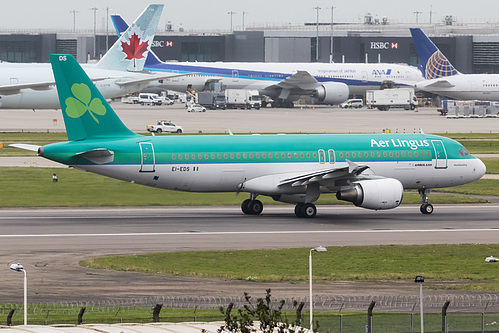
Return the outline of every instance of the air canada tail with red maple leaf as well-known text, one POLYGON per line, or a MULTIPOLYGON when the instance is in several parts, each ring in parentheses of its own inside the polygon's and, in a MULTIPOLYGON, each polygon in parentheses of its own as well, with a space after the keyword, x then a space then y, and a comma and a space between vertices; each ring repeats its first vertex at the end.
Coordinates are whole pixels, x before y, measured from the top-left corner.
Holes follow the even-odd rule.
POLYGON ((98 63, 96 67, 114 70, 131 71, 142 71, 146 59, 154 38, 163 8, 163 4, 151 4, 142 13, 121 36, 98 63))

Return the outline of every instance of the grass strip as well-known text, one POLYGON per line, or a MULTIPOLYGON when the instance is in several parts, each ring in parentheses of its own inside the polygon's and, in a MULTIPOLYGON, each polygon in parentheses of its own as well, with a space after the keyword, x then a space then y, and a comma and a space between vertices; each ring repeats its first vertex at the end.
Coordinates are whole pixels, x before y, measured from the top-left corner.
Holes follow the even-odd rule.
MULTIPOLYGON (((0 187, 2 195, 0 202, 0 207, 94 207, 117 206, 209 206, 232 205, 239 206, 248 195, 242 194, 236 197, 235 193, 196 193, 171 191, 134 184, 90 173, 68 168, 32 168, 5 167, 0 169, 2 173, 0 180, 0 187), (52 173, 57 174, 59 180, 56 184, 52 180, 52 173)), ((484 203, 488 200, 478 198, 437 195, 431 197, 432 203, 438 204, 453 203, 484 203)), ((483 184, 472 186, 476 190, 470 194, 480 193, 482 186, 490 190, 488 192, 498 193, 499 180, 482 180, 483 184)), ((341 204, 352 205, 349 203, 337 200, 334 194, 325 194, 318 200, 317 204, 341 204)), ((403 200, 405 204, 421 202, 418 194, 407 192, 403 200)), ((262 196, 258 198, 265 204, 281 204, 268 197, 262 196)), ((457 189, 456 193, 460 193, 457 189)))
MULTIPOLYGON (((313 280, 328 281, 404 280, 413 280, 416 275, 423 274, 427 283, 442 281, 454 281, 458 284, 465 282, 470 285, 477 283, 492 282, 493 286, 499 285, 499 277, 497 273, 497 263, 487 263, 483 260, 489 255, 499 255, 499 244, 463 244, 459 245, 405 245, 329 247, 327 252, 314 256, 313 280)), ((158 274, 263 282, 301 282, 308 281, 308 248, 300 249, 221 251, 197 251, 115 256, 92 258, 81 261, 80 265, 90 268, 140 272, 158 274)))

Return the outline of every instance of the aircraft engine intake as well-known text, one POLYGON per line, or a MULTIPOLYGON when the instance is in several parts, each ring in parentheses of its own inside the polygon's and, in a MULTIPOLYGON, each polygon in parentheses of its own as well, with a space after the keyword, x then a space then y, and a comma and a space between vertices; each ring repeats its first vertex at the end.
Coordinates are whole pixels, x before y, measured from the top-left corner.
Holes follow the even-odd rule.
POLYGON ((321 102, 328 104, 338 104, 344 102, 349 96, 349 89, 347 85, 343 83, 335 82, 324 82, 320 87, 316 89, 313 95, 321 102))
POLYGON ((385 179, 365 180, 354 183, 352 187, 346 190, 337 192, 336 196, 338 200, 342 200, 350 202, 359 207, 376 210, 389 209, 398 207, 402 201, 403 195, 403 186, 398 180, 390 178, 385 179))

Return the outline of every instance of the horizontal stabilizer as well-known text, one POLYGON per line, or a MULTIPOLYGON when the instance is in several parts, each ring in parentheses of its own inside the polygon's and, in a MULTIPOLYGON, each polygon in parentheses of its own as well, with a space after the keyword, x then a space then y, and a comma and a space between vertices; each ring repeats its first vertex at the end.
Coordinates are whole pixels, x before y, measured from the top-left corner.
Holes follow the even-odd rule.
MULTIPOLYGON (((428 84, 425 84, 425 87, 432 88, 452 88, 456 86, 447 80, 435 80, 435 81, 428 84)), ((424 82, 423 83, 424 85, 424 82)))
POLYGON ((41 146, 26 144, 11 144, 10 147, 18 148, 26 150, 38 152, 38 150, 41 146))
POLYGON ((77 156, 81 156, 89 161, 99 165, 113 162, 114 160, 114 152, 104 148, 100 148, 92 150, 89 151, 76 154, 77 156))

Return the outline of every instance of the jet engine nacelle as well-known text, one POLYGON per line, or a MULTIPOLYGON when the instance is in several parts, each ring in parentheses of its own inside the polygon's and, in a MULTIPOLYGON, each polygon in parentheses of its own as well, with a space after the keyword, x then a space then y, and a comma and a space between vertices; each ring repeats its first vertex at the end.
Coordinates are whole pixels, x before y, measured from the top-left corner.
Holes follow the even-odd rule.
POLYGON ((314 96, 321 102, 328 104, 338 104, 343 102, 348 99, 349 95, 349 89, 347 85, 343 83, 335 82, 326 82, 322 83, 320 87, 315 90, 314 96))
POLYGON ((385 179, 365 180, 353 183, 351 188, 347 190, 337 192, 336 197, 340 200, 348 201, 353 203, 357 206, 369 209, 378 210, 395 208, 399 206, 403 197, 403 186, 398 180, 390 178, 385 179))

